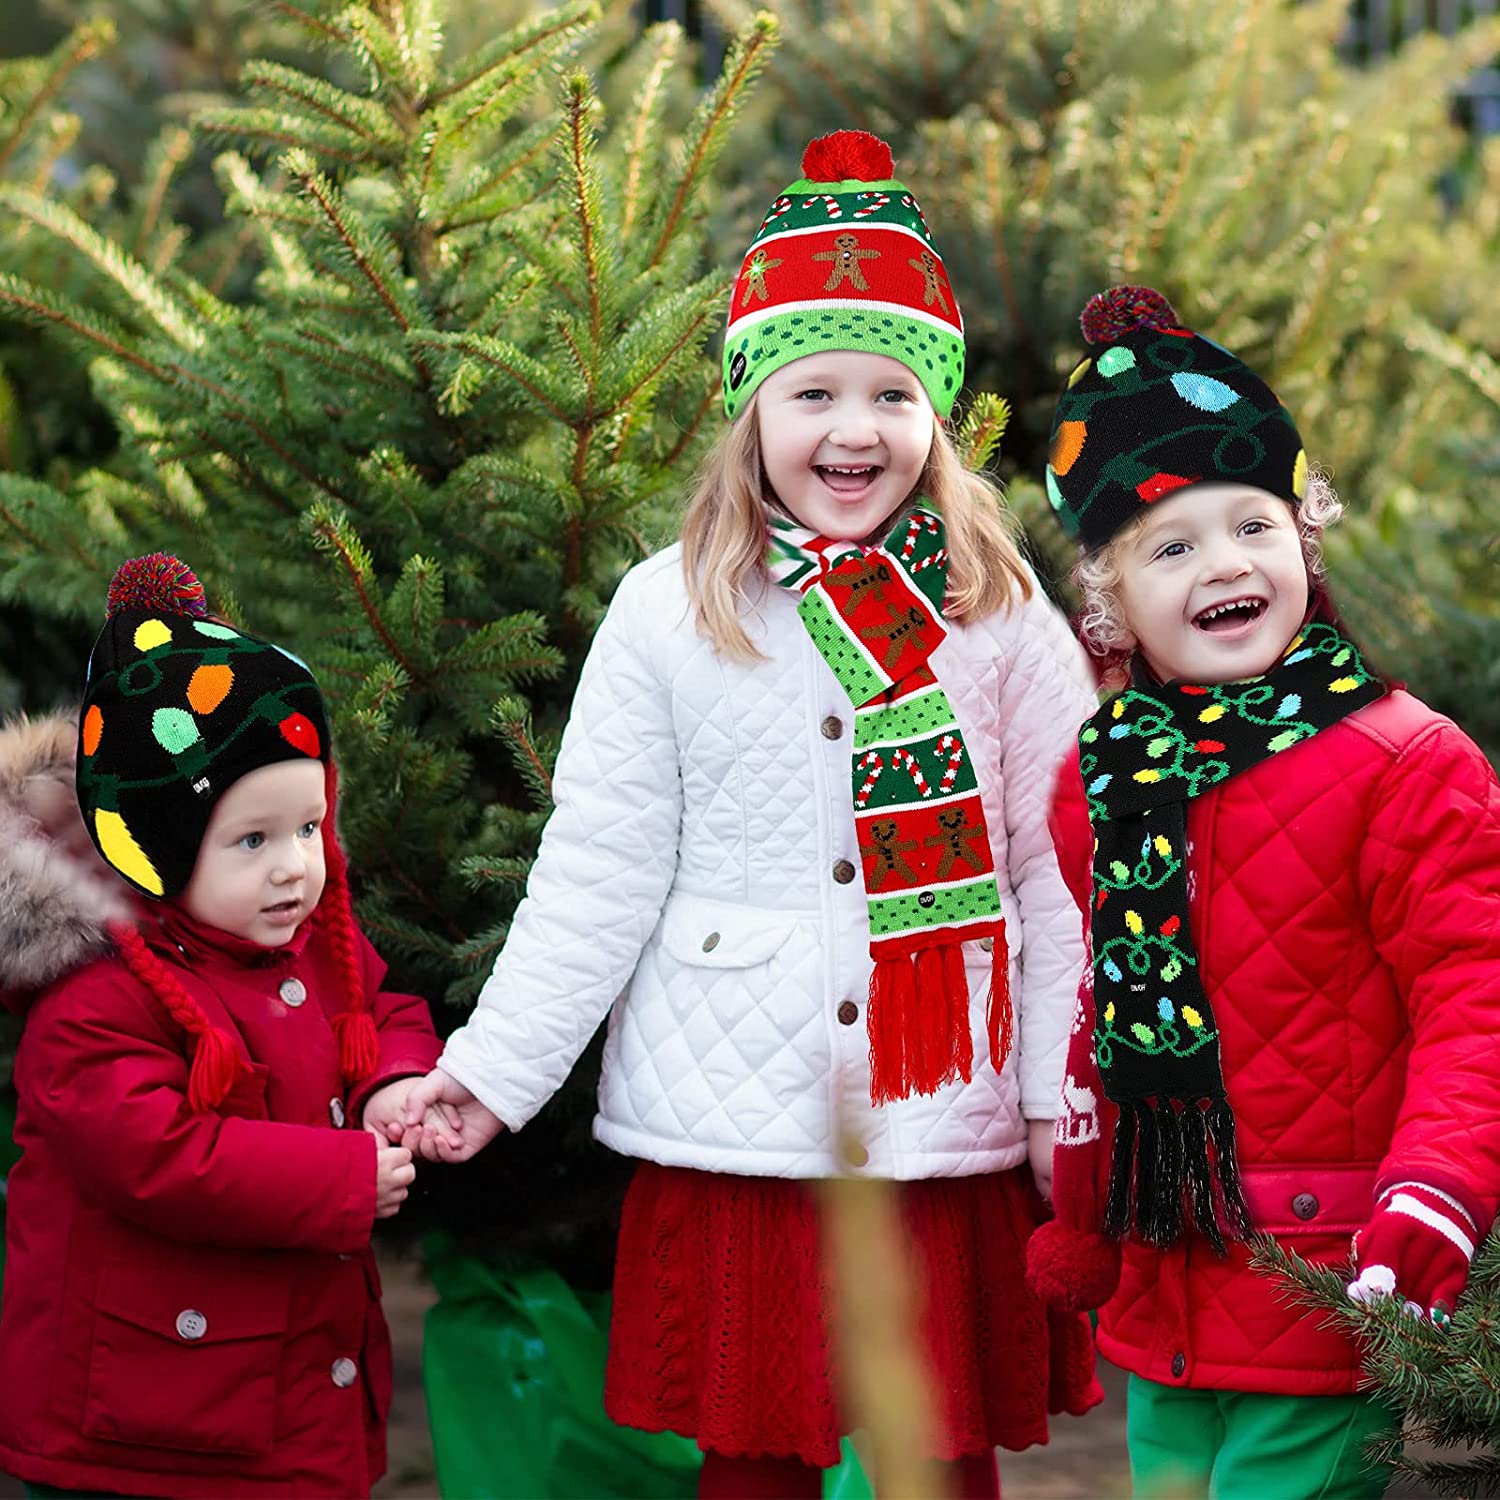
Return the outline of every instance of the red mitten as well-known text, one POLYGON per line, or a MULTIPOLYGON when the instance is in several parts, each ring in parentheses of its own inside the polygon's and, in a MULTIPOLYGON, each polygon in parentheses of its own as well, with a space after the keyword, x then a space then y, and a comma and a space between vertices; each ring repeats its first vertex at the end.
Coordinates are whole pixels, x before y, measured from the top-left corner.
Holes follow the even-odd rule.
POLYGON ((1454 1196, 1418 1182, 1400 1182, 1382 1190, 1370 1221, 1354 1238, 1356 1279, 1347 1285, 1348 1295, 1357 1302, 1367 1302, 1392 1294, 1403 1298, 1407 1312, 1445 1327, 1466 1282, 1479 1231, 1473 1216, 1454 1196))
POLYGON ((1103 1096, 1094 1056, 1093 1038, 1094 1022, 1091 970, 1086 970, 1080 987, 1063 1088, 1062 1108, 1055 1125, 1053 1164, 1053 1199, 1056 1218, 1035 1230, 1027 1245, 1027 1278, 1034 1292, 1048 1304, 1067 1311, 1097 1310, 1113 1295, 1120 1278, 1121 1256, 1119 1244, 1102 1233, 1104 1195, 1108 1176, 1108 1144, 1112 1137, 1116 1110, 1103 1096))

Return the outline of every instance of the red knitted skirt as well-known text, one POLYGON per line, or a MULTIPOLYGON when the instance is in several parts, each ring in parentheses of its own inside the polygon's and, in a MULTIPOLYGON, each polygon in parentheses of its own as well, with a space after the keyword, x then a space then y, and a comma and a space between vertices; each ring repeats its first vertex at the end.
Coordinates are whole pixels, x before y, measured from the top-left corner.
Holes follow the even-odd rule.
MULTIPOLYGON (((795 1180, 722 1175, 644 1163, 636 1171, 623 1208, 604 1400, 614 1421, 650 1431, 672 1430, 729 1456, 783 1455, 825 1468, 837 1463, 840 1435, 848 1430, 831 1375, 827 1280, 822 1264, 818 1202, 809 1184, 795 1180)), ((1048 1412, 1082 1413, 1099 1401, 1090 1327, 1084 1316, 1052 1313, 1029 1292, 1024 1275, 1025 1239, 1044 1213, 1027 1171, 901 1183, 901 1207, 921 1296, 921 1322, 937 1409, 939 1459, 1046 1442, 1048 1412)))

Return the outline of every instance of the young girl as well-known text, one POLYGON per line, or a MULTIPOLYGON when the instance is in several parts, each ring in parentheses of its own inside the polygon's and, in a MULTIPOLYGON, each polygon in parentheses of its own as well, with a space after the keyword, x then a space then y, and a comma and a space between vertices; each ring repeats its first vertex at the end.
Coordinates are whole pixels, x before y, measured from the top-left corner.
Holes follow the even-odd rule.
POLYGON ((463 1132, 409 1137, 436 1160, 469 1155, 502 1128, 521 1129, 559 1086, 603 1017, 611 1018, 595 1134, 639 1159, 621 1229, 606 1404, 618 1422, 693 1435, 705 1450, 704 1495, 815 1495, 845 1427, 832 1386, 817 1208, 809 1183, 844 1169, 836 1139, 854 1136, 853 1172, 901 1181, 904 1218, 925 1288, 927 1349, 941 1404, 938 1457, 958 1461, 966 1494, 996 1494, 993 1448, 1045 1441, 1048 1404, 1080 1411, 1094 1399, 1085 1326, 1048 1317, 1024 1288, 1023 1242, 1038 1217, 1027 1154, 1045 1173, 1081 943, 1047 830, 1047 800, 1075 718, 1092 702, 1085 661, 1010 542, 993 489, 962 468, 943 424, 962 381, 963 341, 955 300, 920 213, 880 141, 847 131, 814 143, 746 255, 734 289, 724 356, 728 427, 690 502, 682 540, 625 577, 588 658, 556 768, 554 813, 502 955, 473 1016, 408 1103, 408 1118, 438 1099, 458 1106, 463 1132))
POLYGON ((0 1466, 39 1492, 171 1496, 364 1495, 383 1471, 392 1368, 370 1238, 373 1219, 396 1213, 414 1173, 409 1152, 376 1134, 400 1118, 406 1092, 440 1052, 423 1001, 381 990, 384 967, 355 925, 333 820, 334 780, 324 702, 306 666, 278 648, 207 617, 198 580, 179 562, 160 554, 122 566, 111 587, 108 620, 92 652, 80 728, 61 718, 10 727, 3 736, 0 821, 0 995, 26 1018, 16 1063, 18 1163, 10 1174, 0 1362, 0 1466))
POLYGON ((1489 1042, 1500 1028, 1500 787, 1479 749, 1451 722, 1374 674, 1338 623, 1323 585, 1317 537, 1341 507, 1310 467, 1292 418, 1243 362, 1181 324, 1156 292, 1121 287, 1092 300, 1082 322, 1093 349, 1072 374, 1057 413, 1046 483, 1060 519, 1088 551, 1079 569, 1086 634, 1128 669, 1123 690, 1085 723, 1056 806, 1058 849, 1091 933, 1092 963, 1072 1040, 1055 1156, 1057 1221, 1037 1233, 1029 1255, 1034 1283, 1066 1306, 1100 1306, 1100 1350, 1131 1373, 1127 1425, 1136 1493, 1295 1497, 1379 1495, 1388 1475, 1365 1466, 1364 1439, 1392 1426, 1390 1409, 1360 1387, 1357 1347, 1248 1264, 1245 1234, 1267 1232, 1317 1263, 1354 1261, 1351 1297, 1400 1296, 1414 1315, 1445 1323, 1500 1199, 1500 1075, 1489 1042))

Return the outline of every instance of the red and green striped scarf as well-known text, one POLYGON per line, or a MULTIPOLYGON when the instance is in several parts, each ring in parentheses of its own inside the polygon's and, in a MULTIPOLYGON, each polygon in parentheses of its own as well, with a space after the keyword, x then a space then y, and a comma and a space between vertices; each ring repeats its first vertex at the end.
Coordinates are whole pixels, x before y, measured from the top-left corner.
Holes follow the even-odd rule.
POLYGON ((928 662, 948 632, 942 615, 948 564, 943 523, 938 514, 916 505, 902 513, 882 544, 871 548, 819 536, 779 516, 770 518, 767 566, 775 582, 801 595, 797 610, 812 640, 855 707, 851 791, 871 932, 872 974, 867 1015, 871 1054, 871 1099, 877 1105, 972 1078, 973 1051, 963 941, 993 939, 988 1028, 991 1062, 998 1073, 1010 1048, 1012 1025, 1005 930, 980 789, 953 707, 928 662))

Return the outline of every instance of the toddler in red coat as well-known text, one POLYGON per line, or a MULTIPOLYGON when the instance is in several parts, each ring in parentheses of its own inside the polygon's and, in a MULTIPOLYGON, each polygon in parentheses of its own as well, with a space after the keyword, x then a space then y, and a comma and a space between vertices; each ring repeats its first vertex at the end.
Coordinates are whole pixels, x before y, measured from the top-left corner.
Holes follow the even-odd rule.
POLYGON ((1129 1371, 1128 1434, 1136 1495, 1295 1496, 1378 1495, 1388 1475, 1365 1459, 1364 1440, 1393 1426, 1391 1410, 1359 1387, 1357 1348, 1249 1265, 1246 1237, 1267 1232, 1317 1263, 1348 1264, 1352 1299, 1399 1296, 1411 1314, 1446 1324, 1500 1200, 1500 1074, 1482 1041, 1500 1030, 1500 786, 1479 748, 1450 721, 1375 674, 1338 622, 1323 586, 1317 535, 1340 511, 1283 405, 1243 361, 1184 325, 1152 290, 1121 287, 1092 299, 1082 318, 1089 349, 1060 399, 1045 480, 1055 513, 1082 548, 1083 631, 1112 673, 1114 694, 1084 725, 1055 802, 1054 835, 1091 941, 1054 1147, 1056 1219, 1032 1238, 1028 1273, 1042 1294, 1064 1306, 1100 1308, 1100 1351, 1129 1371))
POLYGON ((123 566, 111 586, 107 622, 91 653, 82 717, 10 726, 0 737, 0 993, 26 1020, 15 1066, 19 1160, 8 1183, 4 1294, 0 1317, 0 1469, 46 1490, 157 1496, 364 1495, 383 1471, 391 1355, 370 1241, 373 1220, 396 1213, 414 1175, 410 1152, 385 1140, 412 1084, 440 1052, 424 1001, 382 990, 385 968, 355 924, 333 820, 334 778, 325 705, 309 669, 289 653, 208 616, 201 585, 178 560, 159 554, 123 566))

